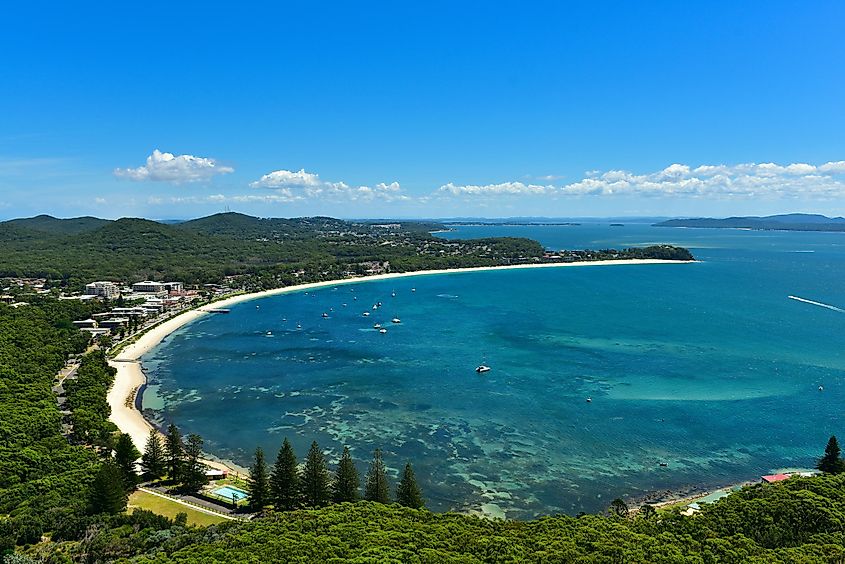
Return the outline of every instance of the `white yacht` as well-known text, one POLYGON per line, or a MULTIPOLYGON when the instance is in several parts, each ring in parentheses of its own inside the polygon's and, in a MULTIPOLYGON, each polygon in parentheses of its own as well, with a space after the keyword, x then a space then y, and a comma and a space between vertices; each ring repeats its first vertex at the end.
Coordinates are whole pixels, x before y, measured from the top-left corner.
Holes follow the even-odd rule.
POLYGON ((478 366, 475 370, 479 374, 488 372, 492 369, 488 366, 483 364, 478 366))
POLYGON ((395 324, 400 324, 401 322, 401 320, 397 317, 395 317, 390 321, 395 324))

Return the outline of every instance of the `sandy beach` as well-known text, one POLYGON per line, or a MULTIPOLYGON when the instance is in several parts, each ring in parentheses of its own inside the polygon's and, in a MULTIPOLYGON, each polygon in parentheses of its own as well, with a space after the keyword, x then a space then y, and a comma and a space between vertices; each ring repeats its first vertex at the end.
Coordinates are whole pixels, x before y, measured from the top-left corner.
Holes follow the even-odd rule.
POLYGON ((386 274, 310 283, 233 296, 182 313, 146 331, 134 342, 124 347, 109 363, 118 370, 114 383, 107 396, 107 400, 111 408, 110 420, 124 433, 129 435, 142 453, 152 426, 135 407, 135 397, 138 390, 146 381, 139 359, 167 336, 187 324, 210 313, 209 309, 224 308, 239 303, 264 297, 330 286, 416 276, 452 274, 456 273, 533 268, 553 268, 658 264, 686 264, 694 261, 682 261, 647 259, 629 259, 623 260, 589 261, 562 263, 551 263, 488 267, 477 267, 441 270, 431 270, 386 274))

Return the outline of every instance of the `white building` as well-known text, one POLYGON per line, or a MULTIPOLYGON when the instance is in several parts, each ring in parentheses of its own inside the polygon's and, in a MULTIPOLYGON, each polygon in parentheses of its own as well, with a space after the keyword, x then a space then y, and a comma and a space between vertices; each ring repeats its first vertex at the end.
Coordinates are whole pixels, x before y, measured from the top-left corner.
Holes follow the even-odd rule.
POLYGON ((157 293, 166 292, 167 290, 164 283, 152 281, 142 281, 144 282, 133 283, 132 288, 133 292, 142 293, 157 293))
POLYGON ((165 289, 170 292, 181 292, 184 290, 183 283, 179 282, 165 282, 164 285, 165 289))
POLYGON ((85 295, 104 297, 109 299, 116 298, 120 295, 120 289, 118 285, 112 282, 106 281, 98 281, 87 284, 85 288, 85 295))
POLYGON ((80 329, 94 329, 98 328, 98 323, 95 319, 89 319, 73 321, 73 325, 80 329))

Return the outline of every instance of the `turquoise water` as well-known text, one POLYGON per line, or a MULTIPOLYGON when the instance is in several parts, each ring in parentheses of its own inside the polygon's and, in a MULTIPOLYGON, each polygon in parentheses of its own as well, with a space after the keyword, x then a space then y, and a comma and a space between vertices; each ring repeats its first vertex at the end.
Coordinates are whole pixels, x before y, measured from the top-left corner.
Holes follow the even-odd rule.
POLYGON ((229 500, 233 499, 237 502, 247 498, 249 493, 234 487, 230 486, 225 486, 213 490, 213 493, 217 495, 225 498, 229 500))
POLYGON ((336 459, 346 443, 364 472, 373 448, 381 447, 393 474, 410 459, 432 510, 478 510, 520 519, 539 514, 603 510, 612 499, 698 484, 715 486, 758 477, 782 466, 811 466, 831 433, 845 434, 841 407, 845 398, 845 316, 840 312, 789 299, 789 295, 844 307, 845 234, 673 229, 636 225, 567 227, 467 227, 447 236, 521 235, 534 238, 551 248, 600 248, 666 242, 689 246, 702 263, 674 265, 608 266, 450 274, 354 284, 251 301, 234 306, 228 315, 209 315, 171 335, 143 359, 152 383, 143 403, 160 422, 174 421, 187 433, 201 433, 208 451, 248 466, 254 448, 261 444, 271 461, 284 437, 289 437, 301 458, 314 438, 336 459), (473 369, 484 362, 493 369, 480 376, 473 369), (377 321, 389 330, 382 335, 371 327, 377 321))

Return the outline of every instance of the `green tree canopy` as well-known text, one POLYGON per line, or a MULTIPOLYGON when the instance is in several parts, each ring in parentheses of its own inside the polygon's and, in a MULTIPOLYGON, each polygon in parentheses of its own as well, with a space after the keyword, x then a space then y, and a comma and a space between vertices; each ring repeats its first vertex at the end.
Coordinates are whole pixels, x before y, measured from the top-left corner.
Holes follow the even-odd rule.
POLYGON ((182 469, 184 461, 184 446, 181 434, 178 428, 175 424, 171 423, 168 427, 165 442, 165 449, 167 465, 167 472, 170 479, 176 481, 181 481, 182 477, 182 469))
POLYGON ((114 452, 115 463, 118 467, 123 475, 124 485, 127 491, 135 488, 138 477, 135 468, 135 461, 139 458, 140 454, 129 435, 121 433, 116 442, 114 452))
POLYGON ((353 461, 348 447, 344 447, 342 455, 337 468, 332 486, 332 498, 335 503, 352 502, 357 502, 360 498, 360 480, 358 472, 353 461))
POLYGON ((116 514, 126 510, 127 496, 123 483, 124 477, 119 467, 110 461, 103 463, 95 476, 91 486, 90 497, 90 505, 92 513, 101 513, 116 514))
POLYGON ((837 474, 845 471, 845 461, 841 457, 841 450, 835 436, 831 436, 826 446, 824 454, 818 461, 817 468, 823 472, 833 474, 837 474))
POLYGON ((250 497, 250 506, 253 511, 261 511, 269 502, 270 493, 269 486, 268 470, 263 450, 259 446, 254 453, 254 460, 248 480, 250 497))
POLYGON ((155 429, 151 429, 147 441, 142 459, 142 466, 145 476, 149 479, 154 480, 162 477, 167 471, 167 463, 163 446, 159 434, 155 429))
POLYGON ((277 510, 292 510, 298 508, 300 501, 300 479, 298 471, 296 456, 290 443, 286 437, 276 459, 270 478, 270 493, 271 501, 277 510))
POLYGON ((421 491, 416 481, 414 472, 410 463, 406 463, 401 480, 398 485, 396 495, 396 501, 401 505, 417 509, 423 508, 425 504, 421 491))
POLYGON ((376 449, 369 469, 366 478, 364 497, 367 500, 385 504, 390 503, 389 491, 385 467, 382 458, 381 449, 376 449))
POLYGON ((316 441, 313 441, 307 455, 302 474, 302 495, 305 505, 311 507, 320 507, 326 505, 331 499, 330 477, 325 458, 316 441))
POLYGON ((207 482, 207 478, 205 474, 205 467, 201 461, 203 440, 198 434, 190 434, 187 439, 185 446, 185 458, 181 482, 184 489, 190 492, 198 492, 207 482))

